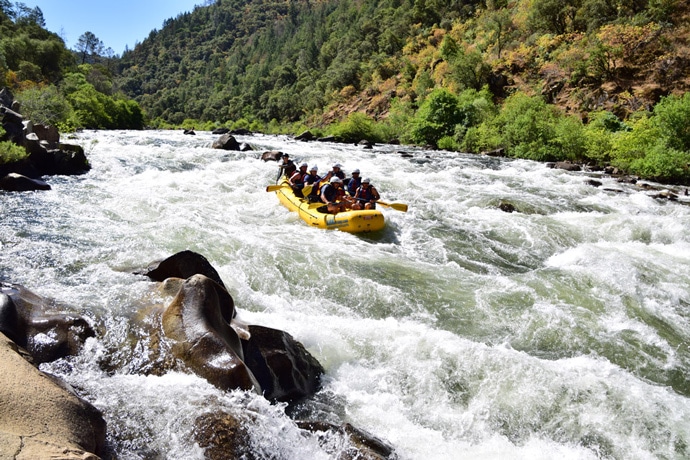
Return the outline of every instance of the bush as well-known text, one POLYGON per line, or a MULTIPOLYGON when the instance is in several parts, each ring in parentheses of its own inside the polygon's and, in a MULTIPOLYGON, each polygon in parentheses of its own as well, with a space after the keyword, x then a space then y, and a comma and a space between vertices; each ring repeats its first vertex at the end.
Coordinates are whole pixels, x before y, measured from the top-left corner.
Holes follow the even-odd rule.
POLYGON ((360 112, 354 112, 349 115, 345 121, 337 123, 330 128, 330 134, 334 136, 343 142, 358 142, 365 139, 375 142, 384 142, 379 137, 374 126, 374 120, 365 114, 360 112))
POLYGON ((654 108, 654 119, 655 123, 659 128, 662 134, 667 140, 669 146, 675 149, 686 151, 690 151, 690 93, 685 93, 682 97, 674 96, 664 97, 654 108))
MULTIPOLYGON (((0 144, 0 164, 10 163, 21 160, 27 157, 27 153, 25 149, 17 145, 10 141, 2 141, 0 144)), ((5 135, 6 131, 0 125, 0 139, 5 135)))
POLYGON ((35 123, 60 127, 68 126, 73 119, 73 110, 66 98, 61 94, 55 86, 50 85, 43 87, 36 87, 28 89, 17 94, 17 99, 21 104, 23 115, 35 123))
POLYGON ((629 169, 629 173, 637 175, 644 178, 653 180, 664 183, 682 183, 686 184, 690 183, 690 171, 688 166, 690 163, 690 153, 686 151, 681 151, 667 146, 659 141, 651 150, 647 151, 644 157, 636 159, 630 162, 629 169))

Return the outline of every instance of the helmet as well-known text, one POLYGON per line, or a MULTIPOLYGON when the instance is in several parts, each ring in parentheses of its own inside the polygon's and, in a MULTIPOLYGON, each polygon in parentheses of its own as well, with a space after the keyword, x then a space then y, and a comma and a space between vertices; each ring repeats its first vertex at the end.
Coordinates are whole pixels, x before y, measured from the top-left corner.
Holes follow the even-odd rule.
POLYGON ((333 165, 333 168, 342 168, 342 165, 338 163, 337 163, 333 165))
POLYGON ((312 171, 318 171, 318 167, 315 165, 311 167, 309 171, 311 172, 312 171))
POLYGON ((342 183, 342 181, 339 177, 335 176, 331 178, 330 181, 331 184, 338 183, 342 183))
POLYGON ((358 169, 356 169, 352 171, 352 174, 356 174, 355 173, 359 174, 360 172, 360 170, 358 169))
POLYGON ((362 181, 362 183, 370 183, 370 179, 368 178, 364 178, 362 181))
POLYGON ((300 166, 300 168, 304 167, 304 168, 308 167, 308 164, 306 163, 302 163, 300 166))

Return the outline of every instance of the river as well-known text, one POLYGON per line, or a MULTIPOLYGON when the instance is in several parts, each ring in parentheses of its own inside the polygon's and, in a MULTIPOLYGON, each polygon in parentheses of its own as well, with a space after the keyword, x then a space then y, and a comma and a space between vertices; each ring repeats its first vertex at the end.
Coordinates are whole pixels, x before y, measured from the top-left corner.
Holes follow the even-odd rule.
POLYGON ((591 176, 548 168, 542 163, 384 145, 367 150, 351 145, 300 142, 281 136, 237 136, 257 149, 246 153, 209 149, 216 136, 204 131, 191 136, 178 131, 84 131, 69 142, 82 144, 94 169, 84 176, 50 177, 51 191, 0 195, 0 279, 20 284, 91 320, 99 332, 79 356, 42 365, 42 369, 62 377, 106 415, 109 448, 118 459, 162 458, 183 459, 204 458, 190 435, 195 418, 215 408, 252 414, 251 444, 259 459, 335 459, 346 447, 343 438, 307 436, 286 413, 287 408, 241 392, 222 393, 197 376, 174 372, 158 376, 139 373, 147 341, 132 342, 131 319, 159 299, 151 281, 132 273, 184 249, 202 253, 216 269, 233 296, 241 321, 286 330, 326 367, 323 388, 314 399, 288 411, 293 417, 317 418, 339 424, 347 422, 390 443, 400 459, 678 459, 690 457, 690 211, 685 195, 678 201, 658 199, 647 189, 600 176, 601 188, 587 184, 591 176), (265 150, 280 150, 325 172, 336 161, 348 172, 357 167, 378 189, 384 201, 409 204, 408 213, 382 207, 388 226, 381 233, 360 235, 310 228, 264 189, 276 181, 277 165, 257 158, 265 150), (514 205, 518 212, 503 212, 497 207, 504 201, 514 205))

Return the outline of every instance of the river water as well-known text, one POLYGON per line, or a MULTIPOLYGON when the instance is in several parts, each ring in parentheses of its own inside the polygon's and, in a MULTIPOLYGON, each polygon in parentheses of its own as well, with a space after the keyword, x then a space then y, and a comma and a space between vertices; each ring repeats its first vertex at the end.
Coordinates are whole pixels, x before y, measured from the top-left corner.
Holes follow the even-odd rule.
POLYGON ((297 142, 286 137, 238 136, 257 150, 243 153, 209 149, 216 136, 201 132, 194 137, 171 131, 86 131, 71 140, 83 146, 94 169, 85 176, 48 178, 52 191, 0 195, 0 279, 20 284, 93 322, 99 333, 77 357, 41 366, 65 379, 106 415, 109 447, 116 458, 203 459, 203 450, 192 440, 193 420, 215 409, 251 415, 250 442, 259 459, 334 459, 348 447, 337 435, 317 437, 300 430, 289 416, 352 424, 393 445, 400 459, 675 459, 690 458, 690 205, 654 198, 650 190, 601 177, 602 187, 587 185, 588 175, 551 169, 540 163, 386 146, 367 150, 347 145, 297 142), (258 396, 239 392, 223 393, 196 376, 173 372, 157 376, 140 373, 148 342, 132 332, 132 319, 147 306, 163 300, 151 281, 132 273, 184 249, 201 253, 215 267, 235 300, 240 320, 288 331, 316 357, 326 369, 323 388, 313 400, 294 408, 270 404, 258 396), (357 167, 378 188, 384 201, 409 204, 407 213, 383 207, 388 227, 378 234, 358 235, 309 228, 264 188, 276 180, 277 165, 257 158, 265 150, 281 150, 324 171, 337 161, 348 172, 357 167), (513 204, 519 212, 507 213, 497 208, 502 201, 513 204))

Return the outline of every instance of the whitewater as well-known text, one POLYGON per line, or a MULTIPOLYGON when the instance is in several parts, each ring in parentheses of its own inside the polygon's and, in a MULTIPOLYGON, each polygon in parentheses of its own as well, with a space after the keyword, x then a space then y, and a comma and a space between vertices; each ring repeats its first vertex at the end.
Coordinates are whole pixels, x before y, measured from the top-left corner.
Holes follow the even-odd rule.
POLYGON ((347 440, 334 434, 318 436, 298 428, 295 419, 350 423, 391 445, 399 459, 681 459, 690 457, 690 204, 683 187, 675 187, 679 200, 658 199, 655 190, 593 173, 562 171, 537 162, 384 145, 368 149, 353 145, 297 141, 285 136, 236 136, 255 150, 240 153, 209 148, 217 136, 204 131, 191 136, 178 131, 83 131, 67 142, 82 144, 93 169, 86 175, 46 177, 52 191, 0 194, 0 280, 19 284, 46 298, 55 299, 64 311, 86 316, 98 332, 78 355, 41 365, 42 370, 60 376, 103 413, 108 425, 108 448, 114 459, 203 459, 204 452, 191 436, 196 417, 220 409, 247 418, 252 449, 258 459, 335 459, 347 449, 347 440), (251 392, 222 392, 196 376, 176 372, 148 376, 140 371, 150 345, 131 320, 163 299, 154 283, 134 272, 185 249, 207 257, 234 298, 240 321, 288 331, 324 366, 323 387, 316 396, 295 406, 272 404, 251 392), (279 150, 324 172, 339 162, 347 173, 358 167, 387 201, 409 204, 408 213, 380 207, 388 223, 382 232, 357 235, 311 228, 284 207, 265 187, 276 182, 277 164, 258 159, 267 150, 279 150), (514 205, 516 212, 501 211, 502 202, 514 205))

